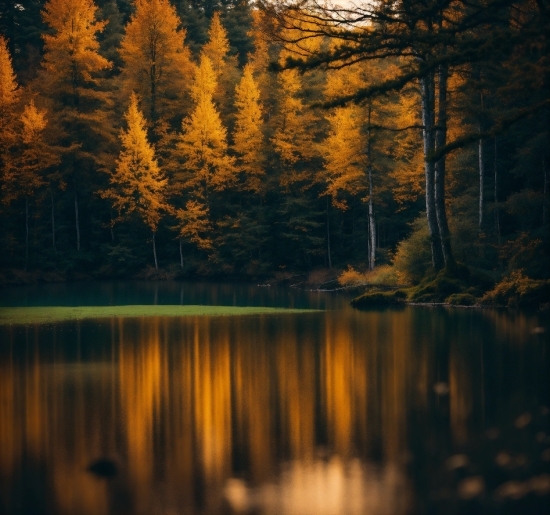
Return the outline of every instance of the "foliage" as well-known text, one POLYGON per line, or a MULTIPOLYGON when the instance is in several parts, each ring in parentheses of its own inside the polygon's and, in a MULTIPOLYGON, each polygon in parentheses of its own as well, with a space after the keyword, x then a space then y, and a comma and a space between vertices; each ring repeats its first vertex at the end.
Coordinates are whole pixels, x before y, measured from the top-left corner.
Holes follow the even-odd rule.
POLYGON ((413 230, 410 236, 399 243, 393 260, 393 264, 400 282, 409 283, 418 283, 425 277, 430 269, 431 259, 429 241, 429 233, 423 218, 418 218, 412 225, 413 230))
POLYGON ((521 268, 531 280, 550 278, 549 185, 546 12, 541 2, 494 0, 441 4, 433 1, 360 4, 343 11, 325 11, 320 3, 252 7, 247 1, 207 2, 152 0, 123 1, 51 0, 44 3, 32 0, 21 11, 6 1, 0 7, 0 161, 2 201, 0 207, 0 266, 7 271, 29 265, 29 277, 134 276, 150 262, 150 251, 136 235, 147 225, 160 251, 164 270, 144 272, 142 277, 206 274, 264 277, 352 265, 340 280, 384 286, 409 283, 411 296, 434 302, 465 294, 477 297, 493 285, 483 277, 499 278, 521 268), (144 111, 130 130, 128 101, 134 91, 144 111), (438 276, 434 249, 448 250, 448 269, 438 276), (366 15, 372 22, 367 31, 361 23, 366 15), (456 260, 475 272, 470 278, 456 260), (365 275, 357 271, 375 267, 365 275))
POLYGON ((476 298, 471 294, 467 293, 453 293, 444 301, 450 305, 457 306, 474 306, 477 302, 476 298))
POLYGON ((490 291, 485 294, 480 301, 484 304, 497 305, 512 307, 525 307, 536 306, 550 302, 550 280, 536 280, 524 275, 524 270, 515 270, 508 276, 504 278, 490 291))
POLYGON ((130 99, 130 104, 125 117, 127 124, 127 130, 122 132, 120 136, 122 147, 115 171, 110 175, 111 188, 103 193, 104 197, 112 200, 113 206, 119 214, 119 219, 123 220, 135 212, 153 233, 157 231, 162 211, 167 209, 164 194, 166 179, 159 168, 154 155, 154 148, 148 143, 144 117, 138 108, 137 97, 134 93, 130 99))

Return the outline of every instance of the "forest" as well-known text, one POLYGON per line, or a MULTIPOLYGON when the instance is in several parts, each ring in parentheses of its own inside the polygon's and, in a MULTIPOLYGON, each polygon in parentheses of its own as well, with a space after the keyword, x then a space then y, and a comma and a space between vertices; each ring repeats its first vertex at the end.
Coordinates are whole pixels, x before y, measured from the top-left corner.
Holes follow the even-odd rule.
POLYGON ((550 7, 548 0, 406 0, 339 7, 310 2, 250 2, 246 0, 1 0, 0 5, 0 284, 133 277, 151 279, 200 277, 282 281, 317 270, 333 270, 341 285, 370 284, 382 289, 371 297, 471 304, 481 301, 510 305, 547 304, 550 297, 549 167, 550 7))

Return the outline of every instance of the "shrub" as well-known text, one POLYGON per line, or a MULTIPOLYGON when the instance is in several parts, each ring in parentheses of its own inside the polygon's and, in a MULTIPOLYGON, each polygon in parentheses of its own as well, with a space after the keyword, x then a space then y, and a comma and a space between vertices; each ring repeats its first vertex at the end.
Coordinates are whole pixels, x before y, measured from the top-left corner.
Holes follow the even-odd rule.
POLYGON ((550 280, 536 280, 523 275, 523 270, 516 270, 502 280, 490 291, 485 294, 480 301, 484 304, 490 304, 505 305, 510 307, 529 306, 538 306, 549 302, 550 298, 550 280))
POLYGON ((476 304, 476 298, 472 295, 468 293, 454 293, 447 298, 445 302, 451 305, 458 306, 471 306, 476 304))
POLYGON ((355 270, 352 266, 348 265, 348 268, 339 275, 338 279, 338 283, 342 286, 356 286, 368 283, 367 282, 367 274, 355 270))
POLYGON ((399 282, 404 283, 419 283, 427 274, 431 268, 431 252, 428 228, 426 222, 425 217, 420 217, 412 223, 412 232, 409 238, 399 243, 393 261, 393 265, 399 282))

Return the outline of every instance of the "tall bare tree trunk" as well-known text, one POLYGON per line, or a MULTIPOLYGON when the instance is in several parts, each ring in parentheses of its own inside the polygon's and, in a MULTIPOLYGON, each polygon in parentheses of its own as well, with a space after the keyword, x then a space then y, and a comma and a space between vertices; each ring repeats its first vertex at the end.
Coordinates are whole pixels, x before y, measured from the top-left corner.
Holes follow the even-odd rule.
POLYGON ((52 236, 52 242, 54 253, 58 252, 57 251, 56 247, 55 230, 55 208, 53 192, 50 189, 51 209, 51 214, 52 236))
POLYGON ((368 172, 369 190, 368 216, 369 228, 369 237, 370 239, 368 247, 369 252, 368 257, 368 266, 369 270, 373 270, 375 266, 376 244, 376 226, 374 217, 373 200, 373 186, 372 173, 371 150, 371 134, 370 129, 372 110, 372 104, 369 100, 368 109, 368 120, 367 147, 368 172))
POLYGON ((25 225, 26 229, 25 246, 25 271, 27 271, 28 264, 29 250, 29 228, 28 217, 29 219, 28 210, 28 198, 26 195, 25 200, 25 225))
POLYGON ((74 195, 75 217, 76 234, 77 240, 77 251, 80 251, 80 236, 79 215, 78 198, 77 194, 77 190, 76 177, 73 177, 74 189, 74 195))
POLYGON ((329 198, 327 194, 326 201, 326 218, 327 240, 327 248, 328 264, 330 270, 332 268, 331 253, 330 232, 329 206, 329 198))
POLYGON ((180 237, 179 242, 179 246, 180 262, 180 266, 183 271, 184 266, 184 262, 182 244, 182 240, 180 237))
POLYGON ((494 208, 495 216, 495 233, 496 231, 498 245, 500 245, 500 237, 501 239, 500 230, 500 218, 499 214, 498 193, 498 178, 497 155, 497 138, 495 135, 494 140, 494 159, 493 163, 494 173, 494 194, 495 210, 494 208))
POLYGON ((431 158, 435 148, 434 135, 434 119, 435 115, 434 94, 434 77, 433 73, 429 73, 420 79, 423 131, 424 162, 425 166, 425 183, 426 213, 430 238, 432 262, 433 267, 437 271, 442 269, 444 265, 444 261, 437 219, 435 201, 435 166, 431 158))
POLYGON ((376 227, 374 215, 373 204, 373 189, 372 172, 372 168, 370 165, 368 169, 369 185, 369 202, 368 211, 369 223, 370 231, 369 229, 370 239, 369 271, 375 269, 376 242, 376 227))
POLYGON ((155 269, 158 270, 158 266, 156 248, 156 231, 153 231, 153 249, 154 257, 155 269))
MULTIPOLYGON (((444 261, 446 268, 452 268, 456 265, 452 250, 450 234, 446 212, 445 197, 445 185, 446 157, 442 156, 435 164, 434 174, 435 186, 434 184, 435 194, 436 213, 444 261)), ((447 127, 447 92, 448 70, 447 65, 440 65, 438 73, 439 93, 437 124, 435 147, 439 149, 446 145, 447 127)))

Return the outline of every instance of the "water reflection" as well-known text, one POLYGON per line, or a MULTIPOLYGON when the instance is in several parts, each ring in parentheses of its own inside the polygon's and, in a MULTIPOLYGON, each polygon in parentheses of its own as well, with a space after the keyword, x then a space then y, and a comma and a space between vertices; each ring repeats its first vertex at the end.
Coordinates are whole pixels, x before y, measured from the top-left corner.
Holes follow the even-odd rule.
POLYGON ((364 313, 344 310, 296 316, 258 316, 238 318, 128 319, 66 323, 50 326, 2 328, 0 350, 0 513, 155 513, 378 514, 421 513, 422 500, 432 495, 426 456, 438 455, 442 464, 455 448, 491 427, 503 425, 513 410, 547 403, 547 335, 530 332, 541 323, 536 317, 487 311, 436 311, 412 309, 364 313), (113 480, 99 479, 85 470, 92 461, 103 456, 117 462, 120 472, 113 480), (448 385, 448 393, 433 388, 437 384, 448 385))

